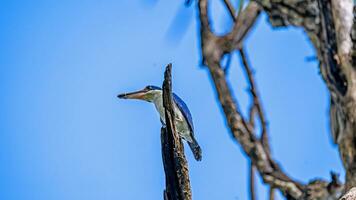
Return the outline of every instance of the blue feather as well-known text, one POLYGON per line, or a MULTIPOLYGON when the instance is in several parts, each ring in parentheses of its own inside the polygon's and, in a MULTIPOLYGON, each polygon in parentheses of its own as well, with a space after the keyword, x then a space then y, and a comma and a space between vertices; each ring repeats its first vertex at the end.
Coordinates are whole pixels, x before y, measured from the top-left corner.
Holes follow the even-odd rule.
POLYGON ((173 94, 173 99, 175 103, 178 107, 182 113, 188 123, 190 129, 193 134, 194 130, 192 118, 191 114, 187 106, 184 102, 179 96, 174 93, 173 94))

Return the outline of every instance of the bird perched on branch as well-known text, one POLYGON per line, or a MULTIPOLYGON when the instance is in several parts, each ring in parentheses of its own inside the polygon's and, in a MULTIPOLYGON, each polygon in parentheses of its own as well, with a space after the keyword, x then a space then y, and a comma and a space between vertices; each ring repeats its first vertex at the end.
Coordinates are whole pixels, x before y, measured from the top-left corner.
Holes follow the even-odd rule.
MULTIPOLYGON (((180 136, 186 141, 187 141, 193 153, 196 160, 200 161, 202 157, 201 149, 194 137, 194 129, 191 115, 189 110, 187 106, 182 99, 180 99, 177 95, 173 93, 174 108, 175 116, 174 122, 175 124, 176 130, 180 136)), ((125 99, 136 99, 143 100, 149 102, 154 103, 155 106, 160 116, 161 123, 165 126, 165 111, 163 106, 162 89, 158 87, 149 85, 143 89, 135 92, 120 94, 119 93, 118 98, 125 99)))

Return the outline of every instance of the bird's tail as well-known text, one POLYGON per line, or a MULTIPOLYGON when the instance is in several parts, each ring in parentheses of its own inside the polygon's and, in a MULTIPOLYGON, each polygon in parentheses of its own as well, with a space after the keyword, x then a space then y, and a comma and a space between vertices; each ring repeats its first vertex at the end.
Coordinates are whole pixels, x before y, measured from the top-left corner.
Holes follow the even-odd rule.
POLYGON ((189 144, 189 145, 193 153, 195 158, 197 161, 201 161, 202 157, 202 151, 199 145, 195 139, 196 138, 192 137, 192 141, 187 143, 189 144))

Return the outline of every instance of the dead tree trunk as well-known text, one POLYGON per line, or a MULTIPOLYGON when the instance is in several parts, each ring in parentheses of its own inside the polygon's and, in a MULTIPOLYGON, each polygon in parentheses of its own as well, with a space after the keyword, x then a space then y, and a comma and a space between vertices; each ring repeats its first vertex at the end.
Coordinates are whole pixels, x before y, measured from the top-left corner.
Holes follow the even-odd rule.
POLYGON ((166 126, 161 128, 161 135, 162 155, 164 168, 165 172, 166 182, 166 188, 164 191, 164 200, 191 200, 192 198, 191 190, 190 186, 188 165, 184 154, 184 150, 182 142, 179 136, 175 131, 174 118, 174 113, 172 95, 171 70, 172 66, 170 63, 166 68, 163 85, 163 96, 162 94, 164 109, 165 107, 165 116, 166 126))

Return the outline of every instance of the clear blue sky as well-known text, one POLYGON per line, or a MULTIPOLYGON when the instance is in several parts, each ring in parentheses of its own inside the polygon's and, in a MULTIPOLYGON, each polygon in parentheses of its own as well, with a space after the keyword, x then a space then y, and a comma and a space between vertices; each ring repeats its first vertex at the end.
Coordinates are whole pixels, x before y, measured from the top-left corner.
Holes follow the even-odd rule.
MULTIPOLYGON (((162 199, 164 179, 160 148, 160 121, 153 105, 144 102, 118 100, 116 94, 142 88, 147 84, 161 85, 165 64, 173 62, 173 88, 187 103, 192 113, 197 138, 203 150, 203 162, 196 162, 190 151, 186 152, 188 158, 194 199, 201 200, 232 199, 248 199, 247 178, 248 162, 239 147, 231 138, 206 69, 200 67, 199 38, 195 5, 189 8, 183 8, 183 1, 143 0, 130 1, 114 0, 100 1, 96 0, 80 1, 67 0, 55 1, 25 1, 13 0, 0 2, 0 200, 89 200, 142 199, 153 200, 162 199), (178 12, 185 20, 176 18, 178 12)), ((317 62, 307 62, 305 58, 316 55, 305 35, 301 30, 295 28, 272 30, 263 14, 247 39, 246 46, 254 69, 268 119, 273 155, 293 178, 304 181, 317 177, 329 178, 330 169, 344 174, 337 150, 332 144, 328 123, 328 97, 326 88, 319 74, 317 62)), ((245 79, 235 55, 229 77, 240 106, 245 109, 249 101, 245 79)), ((220 33, 226 32, 231 24, 219 2, 212 6, 215 30, 220 33)), ((258 196, 262 199, 267 194, 264 186, 259 181, 258 196)))

